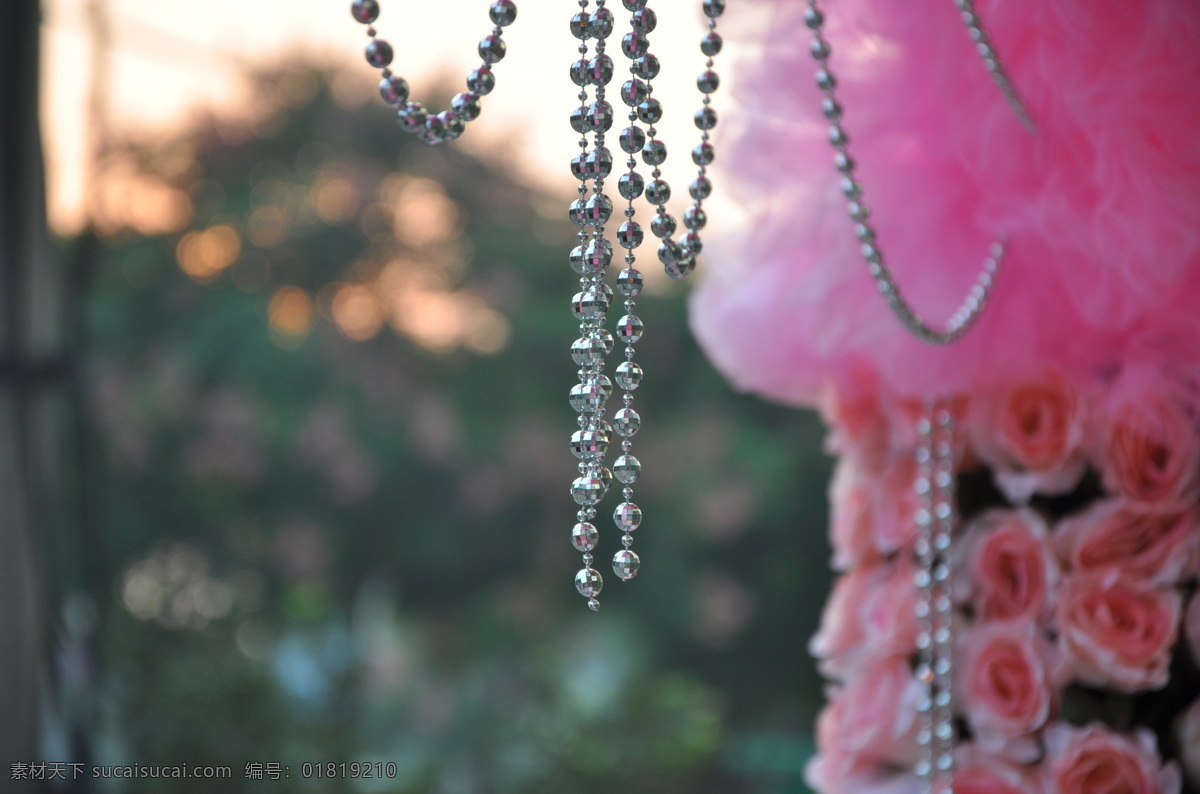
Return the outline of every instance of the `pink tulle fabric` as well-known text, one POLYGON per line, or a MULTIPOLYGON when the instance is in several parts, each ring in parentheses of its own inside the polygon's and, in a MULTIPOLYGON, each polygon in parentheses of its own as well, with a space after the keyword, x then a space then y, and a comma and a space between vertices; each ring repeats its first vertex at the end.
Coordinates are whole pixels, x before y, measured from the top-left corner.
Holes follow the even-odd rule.
POLYGON ((992 301, 978 324, 957 344, 939 349, 913 339, 889 312, 861 260, 832 160, 800 0, 743 0, 725 16, 744 46, 735 86, 738 106, 723 115, 723 183, 752 214, 745 230, 708 245, 708 273, 692 297, 692 328, 714 362, 737 387, 792 404, 815 404, 828 386, 848 395, 881 385, 901 396, 972 392, 984 379, 1046 366, 1113 376, 1130 360, 1200 361, 1200 3, 1193 0, 1054 0, 1050 2, 976 1, 976 8, 1038 127, 1033 134, 1021 125, 989 77, 951 0, 828 0, 824 9, 850 144, 889 266, 915 309, 937 327, 956 309, 978 274, 993 240, 1008 247, 992 301))

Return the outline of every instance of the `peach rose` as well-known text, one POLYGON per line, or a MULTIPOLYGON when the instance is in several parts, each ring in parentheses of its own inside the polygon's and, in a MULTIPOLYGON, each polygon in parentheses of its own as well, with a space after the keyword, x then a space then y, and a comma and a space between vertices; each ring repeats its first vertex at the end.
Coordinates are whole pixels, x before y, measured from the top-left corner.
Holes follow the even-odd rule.
POLYGON ((974 742, 962 742, 955 749, 954 794, 1043 794, 1041 779, 1034 767, 1013 763, 1009 759, 986 752, 974 742))
POLYGON ((879 556, 874 544, 875 510, 875 497, 870 480, 851 459, 843 457, 838 463, 830 483, 829 496, 831 514, 830 529, 830 539, 834 552, 832 567, 836 570, 845 570, 852 566, 867 562, 879 556))
POLYGON ((1098 722, 1082 728, 1058 723, 1047 730, 1045 741, 1047 754, 1042 766, 1047 794, 1179 794, 1182 784, 1178 769, 1173 763, 1163 766, 1155 745, 1153 734, 1143 729, 1130 736, 1117 735, 1098 722))
POLYGON ((1153 584, 1173 585, 1194 568, 1200 555, 1200 534, 1194 509, 1183 509, 1171 512, 1149 509, 1121 498, 1097 502, 1082 513, 1063 520, 1055 531, 1053 545, 1065 565, 1077 573, 1096 574, 1119 574, 1129 578, 1143 579, 1153 584))
POLYGON ((1200 786, 1200 698, 1191 704, 1187 709, 1178 716, 1174 724, 1174 733, 1179 749, 1179 759, 1183 768, 1183 774, 1193 786, 1200 786))
POLYGON ((845 389, 828 388, 820 398, 820 412, 831 430, 826 442, 826 449, 833 454, 854 459, 856 463, 872 471, 886 458, 891 446, 891 427, 874 377, 863 375, 856 379, 862 382, 845 389))
POLYGON ((917 704, 923 689, 913 676, 905 657, 895 656, 867 661, 833 696, 831 721, 821 749, 832 748, 846 757, 865 762, 908 765, 915 762, 918 751, 916 739, 917 721, 917 704))
POLYGON ((1105 487, 1111 492, 1123 495, 1134 501, 1162 504, 1194 501, 1196 497, 1200 447, 1195 424, 1179 403, 1163 393, 1158 383, 1133 390, 1125 389, 1110 408, 1104 435, 1101 462, 1105 487))
POLYGON ((1035 760, 1039 749, 1031 742, 1012 742, 1007 740, 1029 735, 1043 727, 1056 707, 1052 675, 1053 669, 1052 648, 1032 621, 979 623, 961 638, 958 684, 965 714, 981 747, 1023 761, 1035 760))
POLYGON ((1171 650, 1177 636, 1182 608, 1180 593, 1174 589, 1160 589, 1136 580, 1070 575, 1065 578, 1056 614, 1061 644, 1066 653, 1070 671, 1085 684, 1115 688, 1125 693, 1162 688, 1167 682, 1171 650))
POLYGON ((875 548, 884 554, 889 554, 908 547, 915 542, 918 532, 915 520, 916 511, 921 507, 922 499, 915 493, 915 486, 919 471, 914 455, 909 451, 889 459, 885 464, 875 490, 877 499, 874 538, 875 548))
POLYGON ((1085 399, 1073 383, 1056 370, 1047 370, 1036 377, 1005 381, 999 388, 974 400, 968 415, 968 432, 975 450, 980 459, 991 467, 998 487, 1013 503, 1025 503, 1034 493, 1059 494, 1070 492, 1079 481, 1086 467, 1086 457, 1083 446, 1088 418, 1085 399))
POLYGON ((916 569, 910 558, 898 558, 889 562, 856 569, 838 579, 823 614, 820 629, 809 644, 810 653, 822 661, 821 668, 825 675, 842 678, 869 659, 913 653, 916 646, 917 622, 915 615, 916 588, 913 582, 916 569))
POLYGON ((912 774, 898 774, 891 765, 879 763, 853 754, 843 744, 841 732, 844 716, 844 700, 834 696, 818 716, 816 724, 817 753, 805 766, 805 781, 813 790, 822 794, 921 794, 923 789, 919 780, 912 774))
POLYGON ((1039 618, 1049 606, 1059 575, 1058 566, 1049 548, 1049 532, 1043 519, 1030 509, 1012 511, 996 510, 985 513, 966 527, 963 540, 958 547, 959 574, 955 581, 955 595, 959 603, 968 603, 974 608, 977 619, 986 621, 1025 618, 1039 618))

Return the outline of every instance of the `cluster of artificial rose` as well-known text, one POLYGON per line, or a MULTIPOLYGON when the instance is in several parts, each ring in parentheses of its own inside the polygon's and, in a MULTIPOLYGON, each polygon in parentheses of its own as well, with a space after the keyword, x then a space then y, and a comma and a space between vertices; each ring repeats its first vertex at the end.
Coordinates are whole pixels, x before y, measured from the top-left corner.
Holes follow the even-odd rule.
MULTIPOLYGON (((1200 789, 1200 596, 1194 596, 1199 563, 1200 442, 1188 392, 1140 371, 1108 384, 1076 382, 1058 373, 1002 383, 958 402, 962 524, 954 537, 955 703, 961 737, 956 753, 956 794, 1171 794, 1200 789)), ((832 487, 834 566, 842 570, 810 648, 832 684, 817 727, 819 753, 808 769, 809 784, 824 794, 919 791, 910 769, 917 756, 917 702, 922 693, 913 675, 916 636, 914 568, 913 406, 866 391, 827 404, 834 451, 842 455, 832 487)))

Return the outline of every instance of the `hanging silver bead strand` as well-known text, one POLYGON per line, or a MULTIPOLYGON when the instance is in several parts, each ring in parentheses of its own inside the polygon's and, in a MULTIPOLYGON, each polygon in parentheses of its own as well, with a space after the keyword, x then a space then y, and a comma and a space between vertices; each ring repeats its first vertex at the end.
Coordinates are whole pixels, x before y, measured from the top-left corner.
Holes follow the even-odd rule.
POLYGON ((493 30, 479 41, 478 51, 483 63, 469 74, 466 81, 468 90, 452 97, 450 109, 432 115, 420 102, 408 101, 410 90, 408 82, 388 68, 394 57, 393 48, 387 41, 379 38, 373 25, 380 13, 379 0, 352 0, 351 9, 353 19, 368 26, 366 33, 371 38, 364 51, 367 63, 381 70, 380 94, 385 103, 397 109, 397 120, 400 127, 428 145, 435 145, 458 138, 463 134, 467 123, 477 118, 481 110, 480 98, 493 90, 496 81, 490 67, 504 58, 507 47, 502 37, 503 28, 516 21, 517 8, 513 0, 493 0, 489 10, 489 16, 494 25, 493 30))
POLYGON ((957 341, 976 321, 985 307, 995 283, 994 279, 1004 255, 1003 246, 998 242, 993 244, 979 277, 958 309, 941 329, 934 328, 921 318, 906 300, 885 261, 864 195, 864 187, 854 177, 856 165, 848 150, 850 138, 841 122, 843 109, 837 98, 837 80, 829 65, 831 46, 821 33, 825 18, 814 0, 808 0, 805 20, 814 37, 809 51, 820 66, 816 76, 817 85, 824 94, 823 113, 830 122, 829 141, 835 151, 835 165, 843 176, 841 188, 848 202, 848 212, 855 224, 855 233, 861 245, 860 251, 881 294, 902 324, 918 338, 930 344, 943 345, 957 341))
POLYGON ((641 474, 641 462, 631 454, 632 438, 640 428, 641 418, 633 406, 633 393, 641 383, 643 370, 634 360, 636 343, 642 338, 644 324, 635 314, 635 298, 642 290, 643 276, 637 269, 634 251, 644 240, 644 231, 635 218, 634 200, 645 192, 645 181, 636 169, 637 162, 633 156, 644 144, 646 137, 637 123, 658 105, 652 98, 649 80, 658 71, 654 56, 645 51, 648 46, 647 34, 656 27, 655 13, 646 6, 646 0, 623 0, 624 9, 631 12, 629 33, 622 40, 622 51, 630 60, 630 78, 623 83, 620 94, 623 103, 630 108, 627 117, 629 124, 619 136, 619 144, 628 157, 626 162, 627 172, 619 179, 618 190, 627 203, 624 213, 626 219, 615 234, 618 244, 627 251, 624 256, 625 267, 617 277, 617 290, 624 298, 624 314, 617 322, 617 335, 625 345, 625 360, 618 365, 615 374, 616 385, 622 390, 622 406, 614 416, 613 424, 616 433, 621 436, 621 455, 613 463, 613 474, 622 485, 622 502, 614 509, 613 520, 622 537, 622 549, 615 553, 612 562, 614 573, 622 580, 630 580, 639 573, 641 560, 632 550, 633 534, 641 525, 642 511, 632 500, 634 494, 632 486, 641 474))
POLYGON ((955 0, 956 6, 980 57, 993 80, 1011 109, 1028 131, 1036 133, 1036 127, 1026 106, 1019 96, 1004 67, 978 14, 975 10, 973 0, 955 0))
POLYGON ((603 417, 604 407, 613 389, 611 380, 603 373, 605 359, 615 346, 614 338, 603 325, 614 295, 603 279, 612 257, 612 245, 605 237, 605 224, 611 215, 612 203, 603 192, 605 178, 611 173, 612 157, 604 145, 604 134, 612 124, 612 108, 603 96, 613 73, 611 59, 604 53, 604 42, 613 29, 613 14, 598 0, 595 12, 587 13, 588 0, 579 0, 580 10, 570 20, 571 33, 580 40, 579 59, 570 66, 571 79, 580 87, 579 105, 570 116, 571 127, 580 134, 580 153, 571 160, 571 171, 580 181, 577 198, 569 208, 569 217, 578 228, 579 245, 570 254, 570 265, 580 276, 581 291, 572 299, 572 310, 580 322, 580 337, 572 346, 572 358, 580 365, 579 382, 571 391, 570 402, 579 413, 579 430, 572 437, 572 452, 580 459, 579 476, 571 485, 571 495, 580 507, 572 534, 572 545, 583 554, 583 568, 576 574, 576 588, 595 612, 604 577, 593 567, 592 551, 598 541, 598 531, 592 521, 596 514, 595 506, 608 492, 613 475, 603 464, 613 428, 603 417), (586 40, 596 38, 595 56, 588 60, 586 40), (587 86, 595 87, 594 101, 588 102, 587 86), (593 135, 590 151, 587 135, 593 135))
POLYGON ((918 594, 915 611, 918 622, 916 676, 923 689, 918 705, 918 759, 914 770, 930 794, 953 794, 954 740, 953 716, 953 605, 951 597, 952 535, 955 523, 955 429, 951 407, 944 401, 930 400, 917 423, 919 442, 915 454, 919 472, 914 487, 920 502, 915 518, 918 528, 916 551, 919 567, 914 579, 918 594))

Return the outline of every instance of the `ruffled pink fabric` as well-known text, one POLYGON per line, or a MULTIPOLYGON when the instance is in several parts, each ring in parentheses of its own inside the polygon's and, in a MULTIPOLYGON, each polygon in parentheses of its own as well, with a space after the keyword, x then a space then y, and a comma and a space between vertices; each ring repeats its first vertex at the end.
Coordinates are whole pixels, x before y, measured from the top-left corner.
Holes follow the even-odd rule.
MULTIPOLYGON (((1063 0, 1023 3, 977 0, 977 10, 1038 127, 1033 135, 1020 124, 985 71, 951 0, 829 0, 824 9, 850 144, 889 266, 917 312, 940 327, 972 285, 994 240, 1009 248, 991 304, 977 326, 955 345, 939 349, 918 341, 903 329, 878 294, 858 251, 831 157, 800 0, 743 0, 747 55, 738 68, 738 106, 723 115, 722 182, 753 214, 744 231, 708 246, 708 272, 693 296, 692 328, 712 359, 736 386, 785 403, 814 404, 827 386, 851 393, 869 381, 902 396, 971 392, 988 378, 1049 365, 1105 375, 1141 353, 1171 362, 1200 360, 1200 3, 1180 0, 1063 0)), ((737 24, 738 8, 732 7, 727 21, 737 24)))

